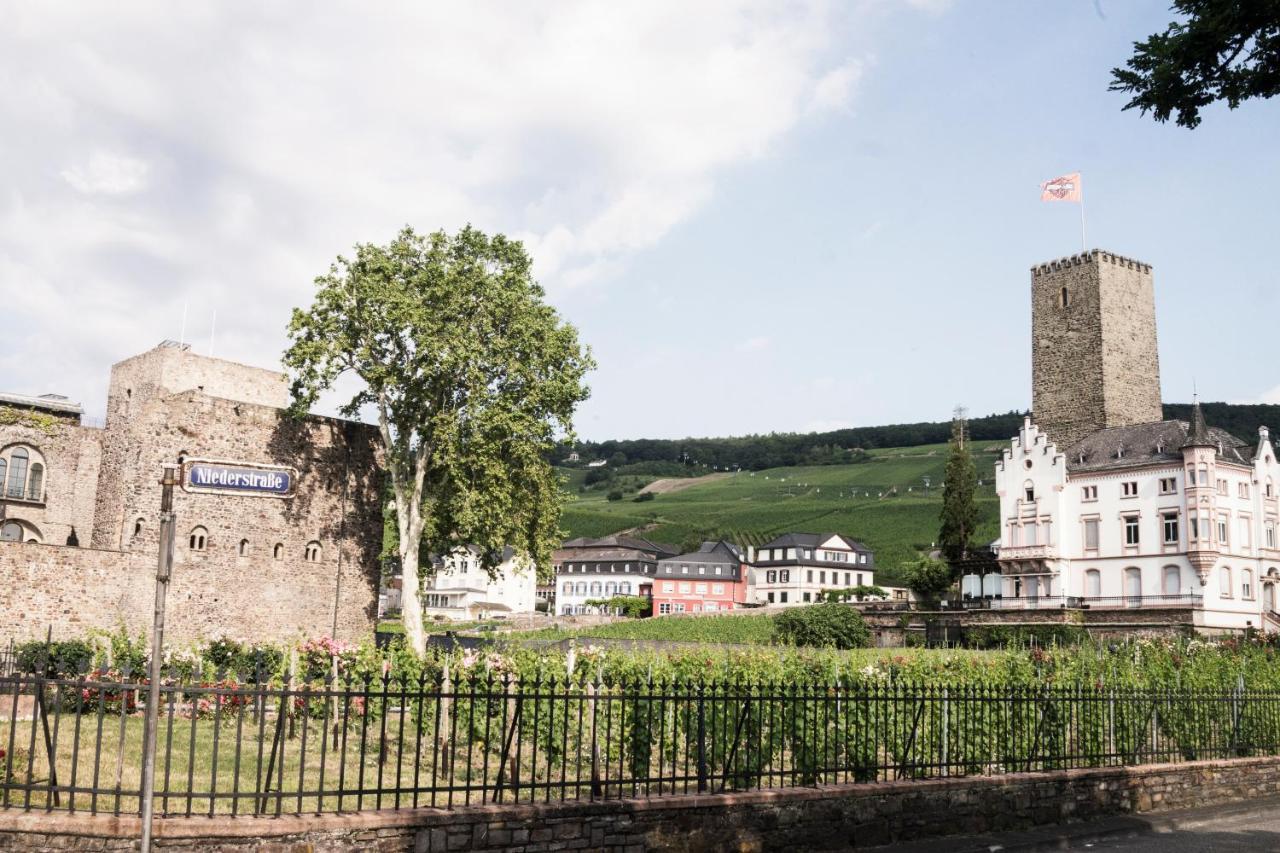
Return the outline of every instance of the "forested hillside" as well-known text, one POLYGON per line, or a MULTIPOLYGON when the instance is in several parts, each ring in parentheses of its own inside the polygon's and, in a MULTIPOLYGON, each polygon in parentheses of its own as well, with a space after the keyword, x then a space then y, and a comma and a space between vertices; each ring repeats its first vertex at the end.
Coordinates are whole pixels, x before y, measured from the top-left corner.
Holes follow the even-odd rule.
MULTIPOLYGON (((950 438, 951 421, 941 421, 852 428, 820 433, 775 433, 722 438, 638 439, 578 442, 574 447, 563 446, 556 455, 556 464, 564 464, 570 452, 576 451, 583 466, 590 460, 607 460, 611 466, 664 462, 705 470, 762 470, 767 468, 802 465, 848 464, 864 461, 866 449, 897 448, 944 443, 950 438)), ((1271 426, 1280 436, 1280 404, 1257 404, 1202 403, 1208 424, 1223 428, 1247 442, 1255 441, 1259 425, 1271 426)), ((969 435, 976 441, 1011 439, 1017 433, 1025 413, 1017 411, 969 419, 969 435)), ((1163 405, 1165 418, 1189 419, 1190 404, 1172 403, 1163 405)), ((675 471, 663 471, 664 476, 675 476, 675 471)))

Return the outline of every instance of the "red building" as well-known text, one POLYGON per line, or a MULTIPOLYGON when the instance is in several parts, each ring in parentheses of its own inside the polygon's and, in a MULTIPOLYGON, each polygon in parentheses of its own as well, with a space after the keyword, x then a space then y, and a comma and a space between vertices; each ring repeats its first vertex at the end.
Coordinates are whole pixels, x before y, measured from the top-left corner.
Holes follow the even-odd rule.
POLYGON ((698 551, 659 560, 653 580, 653 615, 658 616, 676 613, 691 613, 732 611, 748 601, 749 570, 740 551, 735 545, 722 540, 717 542, 704 542, 698 551))

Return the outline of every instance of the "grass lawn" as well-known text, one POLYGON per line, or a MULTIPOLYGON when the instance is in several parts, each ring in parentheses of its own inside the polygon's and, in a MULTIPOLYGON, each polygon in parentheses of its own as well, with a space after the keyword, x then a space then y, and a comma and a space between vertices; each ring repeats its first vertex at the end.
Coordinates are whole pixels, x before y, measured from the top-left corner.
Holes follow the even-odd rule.
MULTIPOLYGON (((928 445, 919 447, 870 450, 870 460, 860 464, 779 468, 756 472, 740 472, 729 478, 662 495, 649 502, 607 501, 602 493, 580 494, 566 506, 562 524, 570 536, 602 536, 625 530, 641 530, 646 538, 678 544, 687 539, 725 536, 745 545, 757 545, 783 532, 839 532, 861 540, 876 552, 878 582, 898 583, 900 566, 936 542, 947 445, 928 445), (923 483, 926 477, 931 481, 927 492, 923 483)), ((977 492, 981 521, 977 541, 988 541, 998 536, 998 504, 993 485, 993 465, 1004 442, 974 443, 975 464, 982 484, 977 492)))

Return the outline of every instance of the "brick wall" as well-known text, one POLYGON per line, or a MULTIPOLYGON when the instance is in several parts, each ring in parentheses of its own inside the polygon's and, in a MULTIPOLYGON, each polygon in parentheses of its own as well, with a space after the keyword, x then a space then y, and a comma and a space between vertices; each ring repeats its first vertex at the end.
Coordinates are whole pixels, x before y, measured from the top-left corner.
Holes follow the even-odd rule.
MULTIPOLYGON (((155 849, 198 849, 210 851, 249 851, 268 845, 274 851, 316 852, 357 849, 421 853, 468 850, 516 853, 569 850, 598 850, 613 853, 796 850, 844 850, 941 836, 1012 830, 1123 813, 1148 812, 1237 802, 1280 793, 1280 758, 1252 758, 1095 770, 1073 770, 979 778, 869 784, 641 800, 476 806, 451 810, 424 809, 317 817, 159 819, 155 849)), ((0 811, 0 850, 132 849, 140 829, 138 818, 14 812, 0 811)))

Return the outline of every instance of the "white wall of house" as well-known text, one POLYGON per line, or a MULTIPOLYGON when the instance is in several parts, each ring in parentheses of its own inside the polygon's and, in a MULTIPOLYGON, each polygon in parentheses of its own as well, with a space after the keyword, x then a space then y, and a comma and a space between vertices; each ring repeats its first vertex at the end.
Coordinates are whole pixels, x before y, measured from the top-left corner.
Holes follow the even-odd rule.
POLYGON ((459 548, 444 558, 444 565, 425 581, 422 595, 424 614, 427 618, 441 617, 451 620, 466 620, 490 618, 534 612, 536 596, 536 572, 531 562, 516 554, 500 564, 494 578, 483 568, 478 555, 471 550, 459 548))
POLYGON ((650 584, 651 578, 640 572, 638 564, 628 564, 633 570, 629 572, 613 572, 561 573, 556 575, 556 612, 561 615, 570 615, 600 612, 600 607, 586 604, 591 600, 607 599, 616 595, 637 596, 641 594, 640 583, 650 584))

